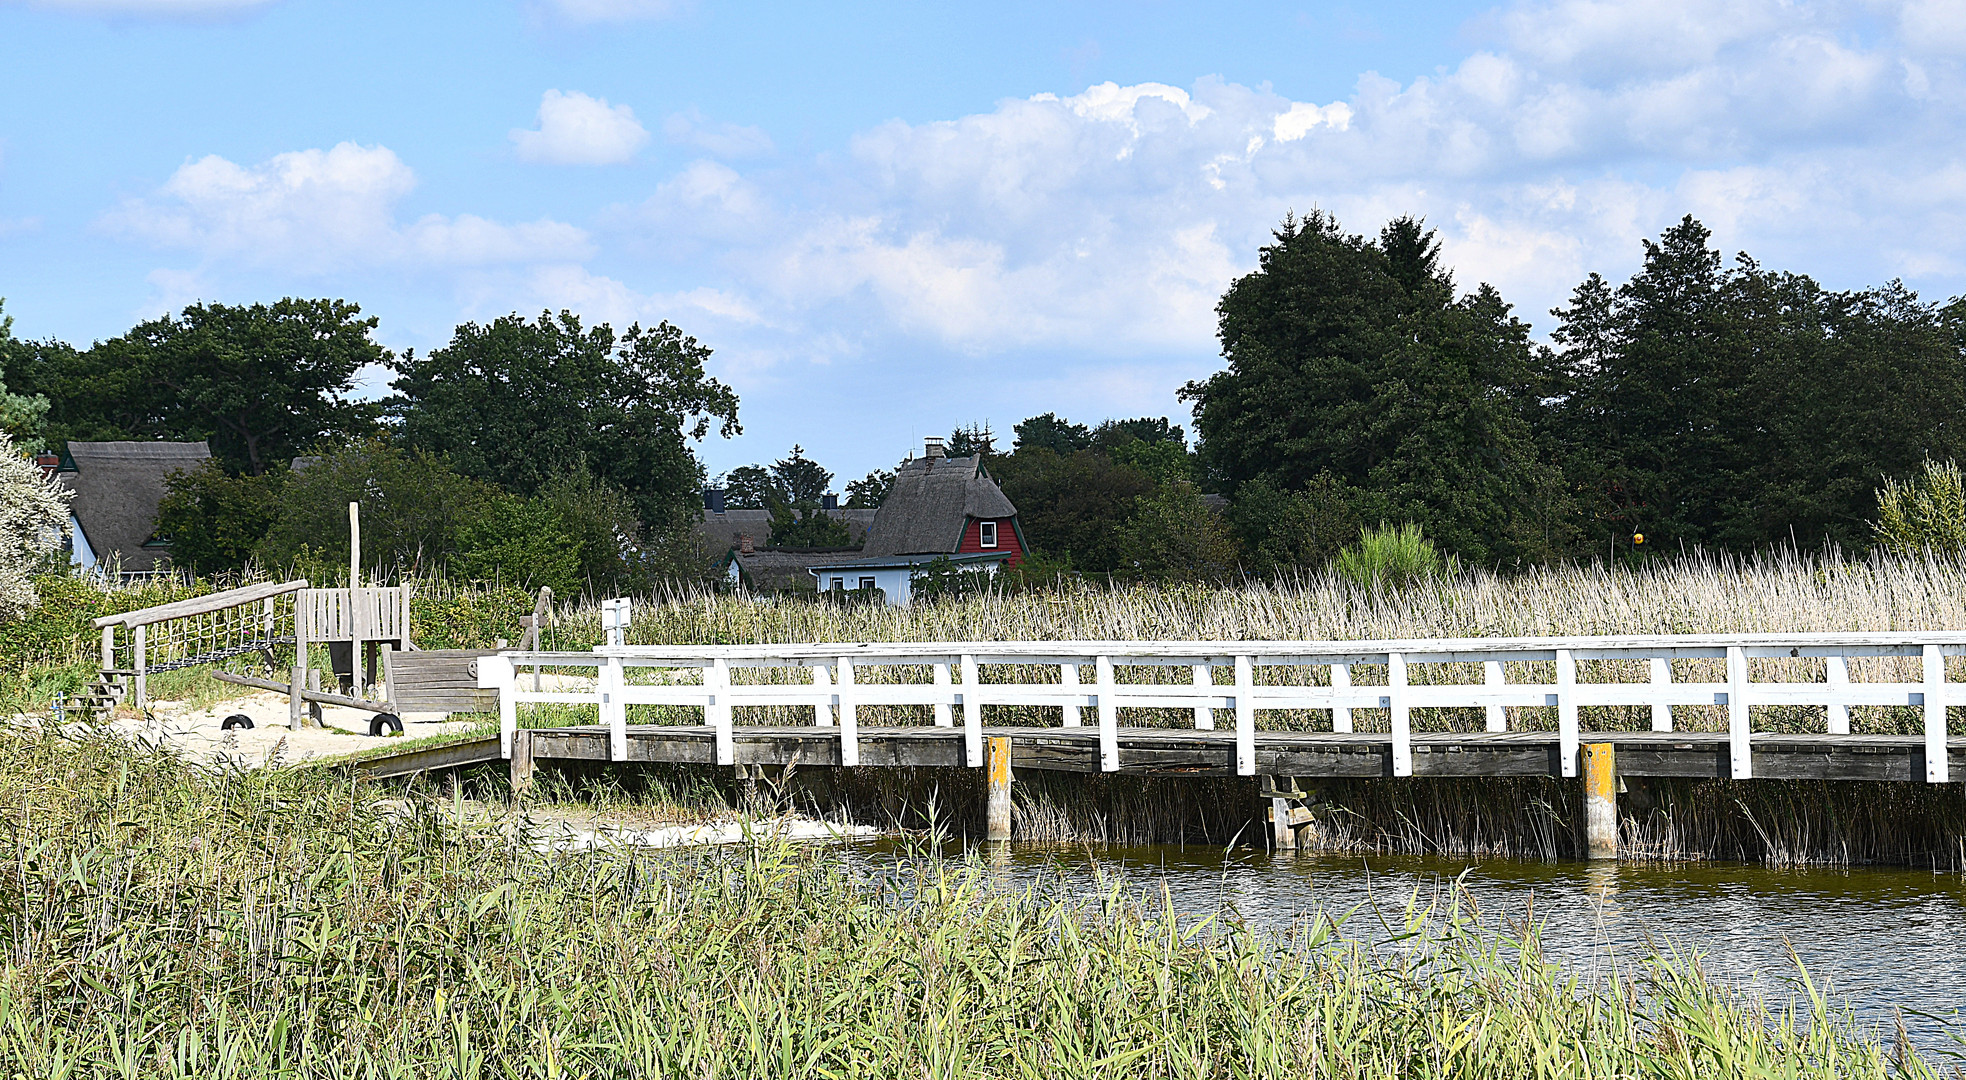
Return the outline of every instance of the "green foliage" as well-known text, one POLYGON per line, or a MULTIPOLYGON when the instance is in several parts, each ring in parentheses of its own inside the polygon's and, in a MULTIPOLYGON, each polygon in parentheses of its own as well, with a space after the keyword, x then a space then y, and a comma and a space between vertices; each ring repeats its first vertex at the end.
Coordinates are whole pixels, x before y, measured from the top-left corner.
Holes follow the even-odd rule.
POLYGON ((1459 571, 1458 561, 1451 555, 1443 556, 1415 523, 1389 526, 1382 523, 1378 528, 1364 528, 1357 543, 1340 550, 1332 568, 1341 576, 1361 587, 1382 586, 1399 587, 1436 577, 1456 575, 1459 571))
POLYGON ((990 455, 995 454, 995 435, 986 420, 981 424, 974 423, 959 427, 952 431, 945 443, 946 452, 952 457, 965 457, 977 454, 990 455))
POLYGON ((1389 517, 1422 523, 1448 548, 1480 562, 1550 557, 1536 501, 1562 488, 1535 439, 1528 418, 1540 405, 1526 326, 1488 286, 1457 300, 1452 276, 1439 266, 1435 236, 1410 218, 1393 221, 1375 242, 1344 233, 1322 212, 1286 222, 1259 255, 1259 270, 1234 282, 1217 307, 1226 370, 1182 388, 1181 396, 1195 405, 1203 465, 1234 492, 1260 478, 1279 490, 1298 490, 1324 472, 1377 498, 1376 509, 1389 517))
POLYGON ((571 596, 580 593, 581 546, 559 514, 544 498, 525 499, 503 494, 483 507, 477 518, 460 528, 450 562, 451 573, 468 579, 515 584, 530 594, 549 586, 557 596, 571 596))
POLYGON ((990 592, 995 581, 995 575, 988 569, 968 564, 958 563, 946 555, 914 567, 911 573, 910 592, 915 600, 990 592))
POLYGON ((1013 451, 1044 449, 1063 455, 1092 448, 1092 433, 1085 425, 1070 423, 1050 412, 1029 418, 1014 426, 1015 438, 1013 451))
POLYGON ((795 444, 788 456, 775 461, 771 469, 772 478, 778 491, 782 493, 784 500, 796 507, 817 506, 831 486, 833 474, 809 458, 805 457, 801 446, 795 444))
POLYGON ((1177 482, 1194 482, 1195 470, 1192 457, 1179 442, 1169 440, 1147 441, 1134 439, 1110 445, 1105 451, 1112 461, 1120 466, 1131 468, 1147 477, 1158 487, 1177 482))
POLYGON ((723 479, 725 494, 725 505, 732 509, 767 509, 774 501, 784 502, 783 494, 766 468, 756 465, 749 465, 730 470, 723 479))
POLYGON ((991 473, 1018 511, 1028 547, 1068 561, 1083 572, 1110 573, 1124 566, 1119 541, 1119 528, 1132 516, 1138 499, 1154 490, 1153 480, 1139 470, 1115 463, 1109 455, 1090 449, 1064 455, 1042 448, 1030 448, 991 460, 991 473))
POLYGON ((1016 566, 999 570, 996 580, 998 588, 1006 593, 1015 593, 1055 589, 1081 579, 1068 559, 1054 557, 1038 551, 1025 552, 1016 566))
MULTIPOLYGON (((666 547, 678 532, 688 534, 688 529, 649 530, 641 524, 631 499, 621 489, 584 473, 569 471, 546 481, 533 498, 556 515, 566 536, 572 540, 579 560, 576 575, 588 594, 622 595, 649 588, 659 577, 670 576, 656 552, 666 547)), ((572 596, 556 588, 556 595, 572 596)))
POLYGON ((1118 544, 1122 568, 1134 576, 1169 582, 1222 583, 1238 577, 1238 548, 1221 516, 1204 505, 1197 487, 1184 480, 1175 480, 1140 500, 1137 509, 1119 531, 1118 544))
POLYGON ((1361 523, 1355 504, 1359 496, 1331 473, 1320 473, 1299 491, 1283 492, 1263 478, 1245 484, 1230 507, 1230 520, 1246 551, 1246 565, 1251 573, 1262 576, 1318 570, 1337 557, 1341 548, 1359 538, 1361 523))
POLYGON ((846 525, 817 508, 795 509, 779 504, 772 507, 768 545, 774 547, 808 549, 831 549, 852 547, 852 536, 846 525))
POLYGON ((266 306, 191 305, 180 314, 140 323, 127 334, 79 351, 55 342, 11 351, 5 377, 17 389, 49 398, 49 435, 56 440, 104 438, 210 440, 213 453, 231 472, 259 475, 321 443, 359 437, 375 430, 376 407, 349 399, 356 373, 365 366, 385 362, 390 354, 371 338, 377 320, 361 318, 359 306, 341 301, 287 298, 266 306))
POLYGON ((418 647, 428 649, 493 648, 499 639, 517 643, 525 633, 519 619, 533 612, 537 595, 510 583, 509 578, 504 584, 457 587, 448 583, 431 582, 420 585, 411 594, 411 619, 418 647))
POLYGON ((1183 427, 1173 424, 1165 417, 1144 417, 1132 419, 1110 419, 1102 422, 1090 432, 1090 446, 1110 450, 1131 443, 1170 444, 1185 451, 1186 437, 1183 427))
POLYGON ((891 489, 896 475, 893 470, 871 470, 863 479, 848 482, 846 489, 847 498, 845 506, 851 509, 878 509, 891 489))
POLYGON ((714 423, 725 437, 738 433, 736 394, 704 372, 711 351, 666 322, 648 330, 637 325, 618 336, 605 324, 585 330, 571 312, 543 313, 535 323, 512 314, 485 325, 470 323, 457 327, 450 344, 420 360, 411 355, 393 363, 397 395, 388 405, 402 421, 401 436, 407 446, 446 457, 457 471, 525 496, 568 469, 585 470, 628 493, 644 523, 674 527, 693 517, 703 472, 688 443, 706 437, 714 423))
POLYGON ((9 394, 4 378, 15 344, 12 334, 12 317, 4 314, 4 298, 0 298, 0 433, 10 437, 18 450, 28 453, 38 453, 45 448, 46 419, 50 405, 44 395, 9 394))
MULTIPOLYGON (((349 534, 347 507, 352 500, 361 502, 363 565, 412 577, 438 571, 458 545, 460 536, 504 496, 489 484, 457 474, 444 460, 423 451, 409 451, 372 439, 326 453, 305 468, 291 474, 281 492, 278 514, 259 550, 261 563, 269 568, 287 566, 308 551, 340 554, 338 578, 344 580, 349 534)), ((326 555, 325 567, 336 567, 335 555, 326 555)))
POLYGON ((190 472, 175 472, 166 482, 167 491, 159 506, 156 534, 170 540, 172 565, 203 577, 242 569, 253 559, 280 513, 280 501, 288 470, 282 465, 260 475, 231 475, 213 458, 190 472))
POLYGON ((1915 556, 1924 554, 1957 555, 1966 551, 1966 479, 1955 461, 1940 463, 1927 459, 1919 476, 1903 482, 1891 478, 1877 495, 1877 519, 1873 527, 1877 544, 1893 554, 1915 556))

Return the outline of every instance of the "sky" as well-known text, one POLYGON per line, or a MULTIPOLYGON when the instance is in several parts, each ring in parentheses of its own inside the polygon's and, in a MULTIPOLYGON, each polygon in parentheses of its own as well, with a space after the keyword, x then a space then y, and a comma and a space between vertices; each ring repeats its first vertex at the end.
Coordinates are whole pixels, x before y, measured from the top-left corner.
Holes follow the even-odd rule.
MULTIPOLYGON (((845 483, 964 423, 989 422, 1007 442, 1016 421, 1048 410, 1078 422, 1148 414, 1190 422, 1175 391, 1221 367, 1212 307, 1287 213, 1322 209, 1357 233, 1410 213, 1437 229, 1460 286, 1493 283, 1542 337, 1571 289, 1593 270, 1619 281, 1642 259, 1641 241, 1693 213, 1725 249, 1847 289, 1901 278, 1931 301, 1966 293, 1966 0, 1692 3, 1675 0, 1539 0, 1494 4, 1390 0, 1378 4, 998 3, 986 5, 721 3, 716 0, 479 0, 473 3, 288 0, 0 0, 0 293, 18 336, 88 343, 189 304, 330 295, 360 303, 391 350, 442 348, 457 323, 567 309, 594 323, 671 322, 713 349, 712 373, 738 390, 744 435, 699 447, 711 472, 781 457, 796 442, 845 483)), ((386 372, 371 371, 363 392, 386 393, 386 372)))

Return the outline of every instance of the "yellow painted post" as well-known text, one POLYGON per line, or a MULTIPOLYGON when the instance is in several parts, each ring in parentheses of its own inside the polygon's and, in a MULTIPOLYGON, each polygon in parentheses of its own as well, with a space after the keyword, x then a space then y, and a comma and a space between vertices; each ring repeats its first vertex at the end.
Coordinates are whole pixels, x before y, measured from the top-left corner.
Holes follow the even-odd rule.
POLYGON ((1008 841, 1011 837, 1012 815, 1011 784, 1011 740, 1007 737, 992 737, 985 740, 988 797, 987 806, 987 839, 991 841, 1008 841))
POLYGON ((1592 860, 1615 860, 1618 855, 1618 823, 1616 801, 1616 778, 1614 746, 1608 743, 1593 743, 1582 746, 1583 765, 1582 770, 1585 786, 1585 812, 1587 857, 1592 860))

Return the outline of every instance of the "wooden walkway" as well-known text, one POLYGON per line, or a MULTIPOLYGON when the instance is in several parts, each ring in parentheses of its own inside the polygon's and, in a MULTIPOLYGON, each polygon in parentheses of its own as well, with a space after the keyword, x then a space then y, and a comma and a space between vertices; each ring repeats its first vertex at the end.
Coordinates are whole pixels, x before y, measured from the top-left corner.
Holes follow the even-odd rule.
MULTIPOLYGON (((1751 738, 1755 778, 1923 782, 1927 777, 1924 736, 1757 734, 1751 738)), ((537 762, 614 760, 717 765, 717 730, 708 726, 629 725, 626 758, 611 755, 611 732, 602 726, 520 729, 514 756, 537 762)), ((1421 777, 1564 776, 1558 732, 1412 734, 1412 774, 1421 777)), ((1381 733, 1263 732, 1256 736, 1257 774, 1304 778, 1373 778, 1394 776, 1392 738, 1381 733)), ((1724 778, 1730 776, 1730 738, 1726 732, 1605 732, 1586 735, 1587 742, 1614 745, 1619 774, 1630 777, 1724 778)), ((1120 774, 1171 776, 1237 776, 1234 732, 1125 727, 1118 731, 1120 774)), ((966 767, 965 732, 955 727, 860 727, 859 767, 966 767)), ((1102 772, 1100 733, 1092 728, 985 727, 985 739, 1008 738, 1013 770, 1102 772)), ((736 727, 731 732, 734 765, 836 767, 842 764, 838 731, 808 726, 736 727)), ((1947 740, 1952 767, 1966 770, 1966 736, 1947 740)), ((473 760, 496 760, 494 744, 476 749, 473 760)), ((451 763, 444 755, 433 754, 428 768, 451 763)))

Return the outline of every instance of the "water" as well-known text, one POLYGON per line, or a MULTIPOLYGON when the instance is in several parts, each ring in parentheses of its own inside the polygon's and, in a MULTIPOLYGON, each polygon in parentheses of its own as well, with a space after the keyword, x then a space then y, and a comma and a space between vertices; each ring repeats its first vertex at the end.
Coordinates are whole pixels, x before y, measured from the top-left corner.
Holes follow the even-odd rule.
POLYGON ((1183 915, 1202 916, 1232 910, 1256 930, 1282 930, 1317 912, 1351 914, 1341 933, 1365 942, 1386 939, 1385 922, 1397 928, 1416 889, 1422 903, 1447 896, 1458 878, 1490 927, 1534 914, 1546 956, 1579 972, 1628 970, 1654 951, 1697 953, 1711 978, 1754 991, 1773 1005, 1802 997, 1791 947, 1818 988, 1847 1004, 1860 1023, 1888 1042, 1900 1015, 1914 1044, 1925 1050, 1963 1050, 1952 1035, 1966 1031, 1966 881, 1955 875, 1888 869, 1780 871, 1735 864, 1657 866, 1488 860, 1476 863, 1423 857, 1280 855, 1202 847, 1069 848, 1012 847, 990 855, 1005 883, 1093 898, 1120 884, 1155 903, 1163 888, 1183 915))

